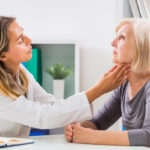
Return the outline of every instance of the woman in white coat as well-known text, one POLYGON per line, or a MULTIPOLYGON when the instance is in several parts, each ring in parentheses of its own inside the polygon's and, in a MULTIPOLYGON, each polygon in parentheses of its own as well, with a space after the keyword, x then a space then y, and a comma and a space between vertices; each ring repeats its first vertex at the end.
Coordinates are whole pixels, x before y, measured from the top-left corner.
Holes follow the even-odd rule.
POLYGON ((0 16, 0 80, 0 136, 29 136, 30 128, 33 127, 43 129, 47 129, 61 127, 72 122, 78 121, 82 121, 88 119, 92 117, 91 109, 89 104, 98 97, 105 93, 110 91, 115 88, 121 84, 127 79, 127 75, 129 71, 129 66, 125 66, 123 65, 114 67, 100 78, 99 82, 90 89, 84 92, 74 95, 70 97, 62 103, 60 103, 56 100, 54 96, 45 92, 43 88, 37 83, 33 77, 20 63, 25 62, 31 59, 32 55, 31 39, 24 35, 23 28, 19 26, 13 17, 8 17, 0 16))

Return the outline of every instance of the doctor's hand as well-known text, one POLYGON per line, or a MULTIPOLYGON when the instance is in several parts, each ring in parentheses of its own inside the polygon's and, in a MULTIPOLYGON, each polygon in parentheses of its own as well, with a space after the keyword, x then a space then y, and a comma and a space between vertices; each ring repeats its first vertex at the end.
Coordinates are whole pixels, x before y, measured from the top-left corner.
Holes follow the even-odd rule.
POLYGON ((64 129, 64 133, 65 137, 68 142, 72 142, 73 133, 73 129, 72 124, 68 124, 70 125, 66 125, 64 129))
POLYGON ((120 65, 115 65, 112 69, 107 72, 102 76, 101 76, 99 81, 98 81, 96 85, 87 91, 86 92, 87 97, 90 103, 97 98, 102 95, 106 93, 111 91, 119 86, 128 79, 128 75, 130 70, 130 65, 128 64, 124 65, 126 64, 122 64, 120 65))
POLYGON ((101 88, 101 90, 103 94, 111 91, 119 86, 128 79, 128 74, 130 70, 130 66, 128 65, 118 65, 120 66, 115 65, 112 69, 105 73, 100 79, 96 85, 100 90, 101 88))

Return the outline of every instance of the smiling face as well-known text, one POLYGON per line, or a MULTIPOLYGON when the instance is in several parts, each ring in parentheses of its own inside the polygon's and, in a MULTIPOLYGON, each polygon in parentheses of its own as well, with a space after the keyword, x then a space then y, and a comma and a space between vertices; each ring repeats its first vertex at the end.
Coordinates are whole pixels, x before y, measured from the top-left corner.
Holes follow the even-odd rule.
POLYGON ((131 23, 128 23, 120 27, 118 31, 117 30, 117 35, 115 39, 113 40, 111 44, 114 48, 113 52, 113 56, 112 61, 116 64, 121 64, 132 63, 133 58, 135 55, 135 42, 133 30, 133 27, 131 23))
POLYGON ((8 33, 9 43, 8 51, 7 52, 3 52, 0 59, 5 63, 10 64, 18 64, 22 62, 25 62, 31 59, 32 57, 32 51, 31 42, 30 38, 29 38, 23 34, 23 30, 15 21, 11 23, 8 28, 8 32, 6 33, 8 33))

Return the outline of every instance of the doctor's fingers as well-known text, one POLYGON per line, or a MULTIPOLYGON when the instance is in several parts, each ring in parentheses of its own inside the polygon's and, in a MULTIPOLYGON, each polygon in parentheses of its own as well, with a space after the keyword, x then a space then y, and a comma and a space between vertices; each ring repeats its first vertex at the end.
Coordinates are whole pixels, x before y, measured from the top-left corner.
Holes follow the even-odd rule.
POLYGON ((112 67, 108 72, 112 72, 119 66, 116 65, 112 67))
POLYGON ((127 69, 129 72, 130 66, 126 65, 128 66, 120 66, 117 68, 116 69, 114 72, 111 73, 114 75, 115 79, 118 79, 119 77, 123 77, 125 73, 126 75, 127 71, 126 73, 127 69))
POLYGON ((119 85, 120 85, 125 82, 128 78, 128 75, 127 75, 120 81, 119 85))
POLYGON ((123 64, 117 66, 116 64, 111 70, 110 70, 105 74, 110 75, 114 75, 114 76, 118 74, 121 70, 121 69, 125 68, 125 65, 121 65, 123 64))
POLYGON ((119 65, 115 68, 114 66, 115 69, 112 71, 111 72, 112 74, 117 75, 117 74, 122 72, 127 69, 130 68, 130 64, 121 64, 119 65))
POLYGON ((116 75, 115 79, 118 80, 122 81, 121 80, 127 75, 128 75, 129 71, 130 73, 130 67, 129 69, 128 67, 123 69, 116 75))

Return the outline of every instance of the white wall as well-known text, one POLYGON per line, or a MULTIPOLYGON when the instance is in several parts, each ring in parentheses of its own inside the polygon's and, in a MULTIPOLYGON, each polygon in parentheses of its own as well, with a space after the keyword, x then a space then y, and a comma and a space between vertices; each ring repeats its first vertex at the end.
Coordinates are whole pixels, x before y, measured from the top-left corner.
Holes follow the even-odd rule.
MULTIPOLYGON (((95 83, 99 77, 113 65, 111 61, 112 52, 112 48, 110 45, 111 41, 115 35, 114 31, 117 21, 122 15, 120 10, 122 9, 121 4, 121 0, 5 0, 1 0, 0 9, 0 15, 7 15, 16 16, 18 22, 22 25, 24 29, 26 34, 31 38, 33 42, 66 41, 79 41, 80 53, 80 90, 82 91, 87 89, 95 83)), ((94 103, 96 111, 100 106, 108 97, 108 95, 105 95, 94 103)), ((116 126, 113 128, 117 128, 117 124, 116 126)))

